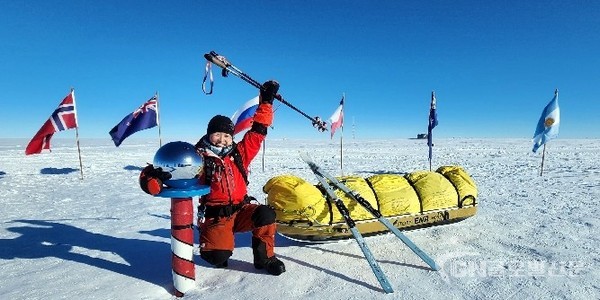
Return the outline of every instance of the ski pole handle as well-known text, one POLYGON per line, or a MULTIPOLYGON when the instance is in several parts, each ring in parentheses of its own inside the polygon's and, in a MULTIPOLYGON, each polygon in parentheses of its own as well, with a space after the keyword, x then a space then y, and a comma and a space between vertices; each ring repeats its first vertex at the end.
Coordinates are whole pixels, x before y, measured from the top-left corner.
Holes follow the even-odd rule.
POLYGON ((215 51, 212 51, 209 53, 204 54, 205 59, 215 64, 224 69, 231 65, 224 56, 222 56, 218 55, 215 51))

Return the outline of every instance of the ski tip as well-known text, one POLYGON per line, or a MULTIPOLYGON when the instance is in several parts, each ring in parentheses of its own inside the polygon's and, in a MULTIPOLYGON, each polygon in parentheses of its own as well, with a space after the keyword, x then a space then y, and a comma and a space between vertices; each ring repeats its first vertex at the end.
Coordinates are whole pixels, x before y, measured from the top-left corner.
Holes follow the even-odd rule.
POLYGON ((388 285, 389 286, 384 286, 383 289, 386 294, 390 294, 395 292, 394 291, 392 287, 388 285))
POLYGON ((310 157, 309 153, 307 152, 299 152, 299 154, 300 158, 301 158, 306 161, 307 160, 311 160, 310 157))
POLYGON ((300 152, 299 154, 301 159, 306 163, 312 168, 315 164, 313 160, 308 152, 300 152))

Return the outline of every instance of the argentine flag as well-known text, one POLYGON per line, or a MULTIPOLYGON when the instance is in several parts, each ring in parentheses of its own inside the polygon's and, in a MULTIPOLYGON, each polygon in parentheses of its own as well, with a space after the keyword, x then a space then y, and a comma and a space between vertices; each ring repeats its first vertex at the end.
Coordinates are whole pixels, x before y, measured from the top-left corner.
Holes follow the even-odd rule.
POLYGON ((543 145, 548 141, 553 138, 557 136, 559 132, 560 118, 560 112, 558 102, 558 90, 556 90, 553 98, 547 105, 544 109, 538 123, 535 133, 533 137, 533 151, 534 153, 543 145))

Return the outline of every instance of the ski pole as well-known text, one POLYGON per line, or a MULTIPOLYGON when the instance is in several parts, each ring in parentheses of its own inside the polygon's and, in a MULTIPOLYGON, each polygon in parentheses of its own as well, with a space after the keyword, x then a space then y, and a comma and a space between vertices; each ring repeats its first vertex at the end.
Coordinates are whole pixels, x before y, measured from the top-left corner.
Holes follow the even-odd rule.
MULTIPOLYGON (((214 51, 210 51, 212 52, 204 54, 206 60, 222 68, 222 76, 227 78, 227 74, 230 73, 240 78, 260 90, 266 90, 261 84, 232 64, 223 56, 219 55, 214 51)), ((323 121, 317 116, 313 118, 302 111, 283 98, 280 94, 276 93, 274 96, 274 98, 302 115, 312 121, 312 125, 320 131, 327 131, 326 122, 323 121)))
POLYGON ((399 229, 394 226, 377 210, 364 198, 357 193, 351 190, 333 176, 328 173, 311 160, 307 153, 301 157, 308 163, 315 175, 322 176, 328 180, 330 184, 341 190, 344 193, 362 206, 368 211, 393 233, 418 256, 426 263, 430 266, 432 270, 436 271, 440 270, 440 266, 426 253, 415 244, 405 235, 401 233, 399 229))
POLYGON ((351 217, 348 209, 340 198, 335 193, 331 186, 328 183, 325 176, 317 170, 320 168, 312 161, 308 155, 301 154, 301 157, 309 166, 325 191, 327 201, 334 204, 344 219, 348 227, 356 241, 376 278, 379 282, 382 288, 386 294, 393 293, 393 289, 387 277, 383 272, 374 257, 362 235, 356 227, 356 223, 351 217))

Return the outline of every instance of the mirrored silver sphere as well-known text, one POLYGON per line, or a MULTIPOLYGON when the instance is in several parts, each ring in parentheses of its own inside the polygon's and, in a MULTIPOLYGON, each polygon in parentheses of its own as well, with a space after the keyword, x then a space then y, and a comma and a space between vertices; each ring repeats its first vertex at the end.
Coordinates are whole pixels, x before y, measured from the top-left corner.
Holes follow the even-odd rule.
POLYGON ((165 171, 171 173, 172 178, 163 183, 168 186, 174 188, 187 188, 198 184, 198 177, 200 176, 203 169, 203 159, 196 151, 195 147, 190 143, 179 141, 167 143, 158 149, 154 157, 153 163, 155 167, 161 167, 165 171))

